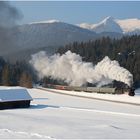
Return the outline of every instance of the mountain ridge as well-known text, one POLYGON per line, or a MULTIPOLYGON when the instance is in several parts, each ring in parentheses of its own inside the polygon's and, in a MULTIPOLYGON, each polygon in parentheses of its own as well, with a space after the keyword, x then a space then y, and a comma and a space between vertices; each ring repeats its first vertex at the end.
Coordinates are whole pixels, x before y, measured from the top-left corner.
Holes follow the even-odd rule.
MULTIPOLYGON (((53 54, 58 48, 74 42, 83 42, 91 40, 95 40, 100 38, 104 36, 107 37, 107 36, 111 38, 120 38, 124 35, 123 32, 120 27, 116 22, 114 18, 110 17, 105 18, 100 24, 98 24, 91 27, 96 27, 96 30, 86 29, 82 28, 77 25, 75 25, 63 22, 57 20, 43 21, 37 22, 21 25, 19 25, 15 27, 10 31, 9 36, 11 36, 12 40, 13 43, 14 41, 14 44, 10 46, 5 46, 0 48, 0 56, 6 57, 10 60, 14 59, 15 60, 26 59, 26 57, 28 58, 34 53, 38 51, 44 50, 49 54, 53 54), (109 23, 111 26, 108 26, 109 23), (112 29, 112 27, 114 28, 116 29, 112 29), (20 56, 17 58, 15 57, 20 56), (17 56, 15 55, 18 54, 17 56)), ((138 29, 133 32, 128 33, 131 35, 130 33, 135 34, 136 32, 140 32, 138 29)))
POLYGON ((106 30, 102 29, 102 31, 99 30, 98 27, 101 26, 102 23, 102 27, 104 25, 111 27, 110 23, 111 24, 116 24, 117 27, 118 25, 118 29, 114 30, 113 26, 112 29, 113 32, 118 32, 124 34, 131 34, 129 35, 136 34, 140 34, 140 19, 135 18, 129 19, 116 19, 110 16, 108 17, 107 17, 100 22, 95 24, 84 23, 78 24, 78 26, 94 31, 97 33, 98 32, 103 32, 107 31, 107 32, 111 31, 110 28, 106 28, 106 30))

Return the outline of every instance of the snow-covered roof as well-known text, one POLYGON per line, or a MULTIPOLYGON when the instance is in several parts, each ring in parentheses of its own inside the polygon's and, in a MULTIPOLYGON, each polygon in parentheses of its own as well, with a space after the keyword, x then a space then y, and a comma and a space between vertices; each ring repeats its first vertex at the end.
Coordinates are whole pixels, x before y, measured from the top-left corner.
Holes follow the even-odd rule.
POLYGON ((0 90, 0 102, 13 101, 19 101, 28 100, 32 100, 32 98, 29 94, 26 89, 4 89, 0 90))

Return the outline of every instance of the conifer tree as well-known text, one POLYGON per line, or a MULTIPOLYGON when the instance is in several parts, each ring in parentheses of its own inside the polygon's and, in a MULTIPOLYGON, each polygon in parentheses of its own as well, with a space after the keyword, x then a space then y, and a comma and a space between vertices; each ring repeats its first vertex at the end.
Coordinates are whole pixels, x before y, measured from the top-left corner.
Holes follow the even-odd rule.
POLYGON ((9 73, 10 71, 9 70, 9 66, 7 65, 5 65, 2 71, 2 85, 7 86, 11 85, 10 84, 9 75, 10 77, 9 73))
POLYGON ((32 88, 32 77, 27 73, 25 72, 24 71, 21 75, 19 83, 19 85, 23 87, 32 88))

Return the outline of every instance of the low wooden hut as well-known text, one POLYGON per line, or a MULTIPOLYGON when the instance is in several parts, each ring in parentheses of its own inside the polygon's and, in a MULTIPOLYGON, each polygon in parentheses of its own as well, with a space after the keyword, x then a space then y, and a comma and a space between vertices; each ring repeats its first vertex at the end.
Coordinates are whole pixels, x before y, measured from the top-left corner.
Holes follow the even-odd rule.
POLYGON ((30 103, 32 99, 33 100, 32 98, 26 89, 1 89, 0 92, 0 110, 5 109, 20 108, 26 108, 30 107, 30 103))

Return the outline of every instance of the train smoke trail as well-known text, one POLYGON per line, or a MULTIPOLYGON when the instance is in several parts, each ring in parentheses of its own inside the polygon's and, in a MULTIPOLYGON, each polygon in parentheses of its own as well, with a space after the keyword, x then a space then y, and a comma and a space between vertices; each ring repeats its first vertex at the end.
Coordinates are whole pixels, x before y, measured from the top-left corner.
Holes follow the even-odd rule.
POLYGON ((14 7, 9 4, 9 2, 5 1, 0 1, 0 27, 6 28, 11 27, 15 25, 16 25, 17 20, 19 20, 22 16, 18 10, 14 7))
POLYGON ((13 49, 11 48, 17 44, 15 42, 18 40, 14 40, 12 34, 11 36, 12 28, 14 28, 15 27, 18 20, 22 18, 22 15, 15 7, 11 6, 9 2, 5 1, 0 1, 0 55, 2 56, 6 53, 10 52, 13 49))
POLYGON ((106 56, 106 57, 95 66, 95 71, 99 71, 97 72, 103 75, 103 78, 104 76, 107 80, 108 79, 119 81, 124 83, 128 85, 128 86, 132 86, 133 82, 133 75, 126 69, 120 66, 118 62, 114 60, 115 61, 111 61, 109 57, 106 56))
POLYGON ((45 76, 49 76, 53 79, 59 79, 63 80, 69 84, 70 85, 77 86, 81 86, 87 83, 91 83, 99 85, 105 85, 110 83, 114 80, 120 81, 123 82, 129 86, 131 86, 131 85, 133 81, 133 77, 131 73, 127 70, 125 68, 121 67, 117 61, 111 61, 107 56, 95 66, 94 67, 92 63, 83 62, 81 56, 70 51, 69 51, 62 55, 56 54, 50 57, 48 57, 44 51, 39 52, 39 53, 32 55, 32 60, 31 58, 30 62, 38 73, 39 77, 42 78, 45 76))

